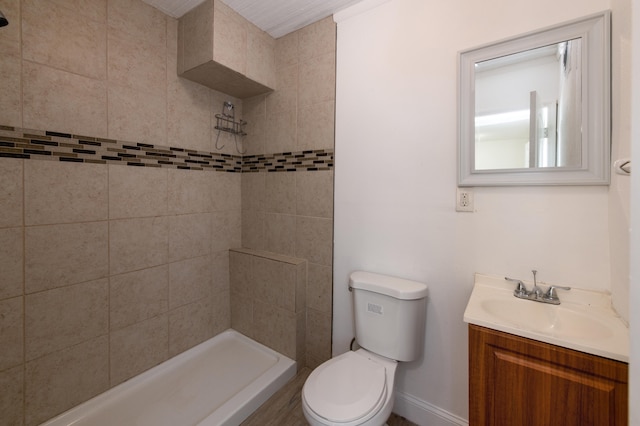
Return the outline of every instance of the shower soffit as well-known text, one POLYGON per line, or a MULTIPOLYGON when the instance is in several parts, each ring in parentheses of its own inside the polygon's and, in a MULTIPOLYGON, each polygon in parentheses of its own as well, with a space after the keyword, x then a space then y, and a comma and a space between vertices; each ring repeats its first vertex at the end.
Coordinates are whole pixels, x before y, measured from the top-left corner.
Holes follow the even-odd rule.
MULTIPOLYGON (((363 0, 221 0, 246 19, 276 39, 296 30, 322 19, 363 0)), ((146 3, 175 18, 180 17, 204 1, 202 0, 142 0, 146 3)))

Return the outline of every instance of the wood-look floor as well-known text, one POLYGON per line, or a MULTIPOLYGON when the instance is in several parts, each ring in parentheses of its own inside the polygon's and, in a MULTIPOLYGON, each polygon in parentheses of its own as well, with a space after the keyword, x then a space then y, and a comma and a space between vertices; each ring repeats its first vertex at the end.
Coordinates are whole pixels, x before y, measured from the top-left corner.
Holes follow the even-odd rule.
MULTIPOLYGON (((266 402, 245 421, 240 426, 309 426, 302 411, 301 398, 301 390, 307 377, 311 371, 309 368, 303 368, 292 380, 266 402)), ((387 422, 388 426, 416 426, 415 424, 393 413, 387 422)))

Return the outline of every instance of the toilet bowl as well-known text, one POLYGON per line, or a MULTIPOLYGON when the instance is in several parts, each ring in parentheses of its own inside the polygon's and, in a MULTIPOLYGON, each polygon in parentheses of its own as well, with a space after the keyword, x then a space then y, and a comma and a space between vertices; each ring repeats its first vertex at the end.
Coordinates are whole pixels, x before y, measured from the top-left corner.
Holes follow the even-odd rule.
POLYGON ((418 359, 422 352, 426 317, 426 300, 428 289, 424 283, 362 271, 350 273, 349 288, 353 295, 354 320, 356 340, 361 349, 347 352, 323 363, 309 375, 302 390, 302 406, 305 417, 312 426, 380 426, 384 424, 392 412, 395 395, 394 386, 396 370, 399 361, 412 361, 418 359))
POLYGON ((360 349, 354 352, 350 351, 329 360, 314 370, 307 379, 302 391, 302 406, 305 417, 312 426, 338 425, 343 426, 383 426, 391 413, 395 396, 394 385, 397 362, 369 352, 364 349, 360 349))

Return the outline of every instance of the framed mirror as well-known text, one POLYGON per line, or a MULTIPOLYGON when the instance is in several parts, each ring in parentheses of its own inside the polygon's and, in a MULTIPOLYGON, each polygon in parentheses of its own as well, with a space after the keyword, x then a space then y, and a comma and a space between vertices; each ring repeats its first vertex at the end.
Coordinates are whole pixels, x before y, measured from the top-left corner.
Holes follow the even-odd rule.
POLYGON ((605 12, 494 43, 463 51, 459 55, 459 98, 458 103, 459 145, 458 186, 551 185, 605 185, 609 183, 610 141, 610 11, 605 12))

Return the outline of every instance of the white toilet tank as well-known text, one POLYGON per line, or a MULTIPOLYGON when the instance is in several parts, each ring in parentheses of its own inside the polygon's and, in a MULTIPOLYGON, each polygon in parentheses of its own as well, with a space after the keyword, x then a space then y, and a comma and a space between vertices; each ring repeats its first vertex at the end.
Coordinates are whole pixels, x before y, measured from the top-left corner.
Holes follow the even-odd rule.
POLYGON ((423 348, 426 317, 426 300, 428 289, 424 283, 362 271, 355 271, 350 276, 349 286, 353 293, 356 339, 359 345, 369 351, 388 358, 400 361, 412 361, 419 357, 423 348))

